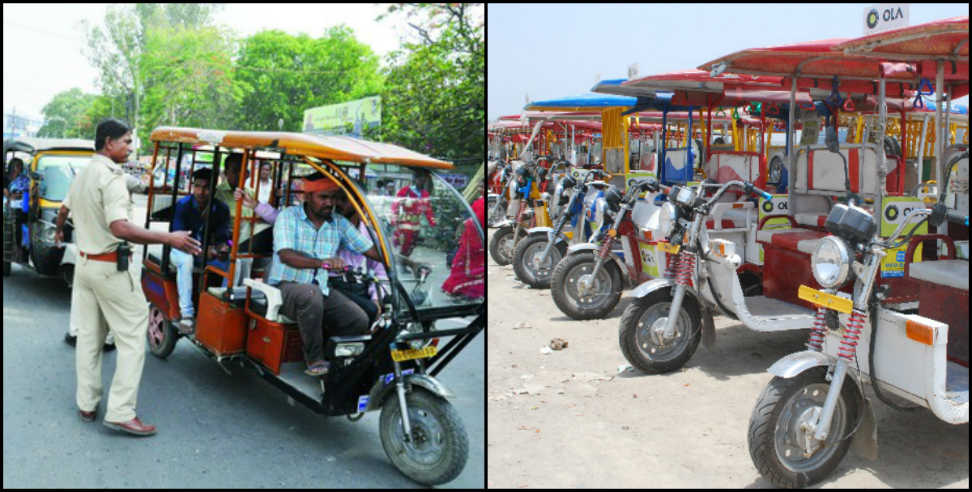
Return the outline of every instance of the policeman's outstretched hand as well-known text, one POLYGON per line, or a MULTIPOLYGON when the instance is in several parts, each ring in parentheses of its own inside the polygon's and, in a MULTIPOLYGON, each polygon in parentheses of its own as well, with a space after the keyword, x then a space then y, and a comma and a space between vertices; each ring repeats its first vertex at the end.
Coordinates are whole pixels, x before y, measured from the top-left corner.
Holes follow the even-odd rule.
POLYGON ((198 255, 201 251, 201 243, 190 236, 190 231, 175 231, 170 234, 170 246, 192 255, 198 255))
POLYGON ((56 230, 55 235, 55 247, 59 248, 64 247, 63 240, 63 231, 61 230, 56 230))

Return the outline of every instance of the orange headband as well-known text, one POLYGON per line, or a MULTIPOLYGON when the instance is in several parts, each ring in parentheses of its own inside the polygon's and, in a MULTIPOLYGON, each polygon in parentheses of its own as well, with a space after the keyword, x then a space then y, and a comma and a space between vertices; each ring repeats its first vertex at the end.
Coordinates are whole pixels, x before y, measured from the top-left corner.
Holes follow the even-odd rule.
POLYGON ((304 180, 303 187, 303 192, 312 192, 328 191, 339 188, 338 184, 332 180, 326 177, 321 178, 313 181, 304 180))

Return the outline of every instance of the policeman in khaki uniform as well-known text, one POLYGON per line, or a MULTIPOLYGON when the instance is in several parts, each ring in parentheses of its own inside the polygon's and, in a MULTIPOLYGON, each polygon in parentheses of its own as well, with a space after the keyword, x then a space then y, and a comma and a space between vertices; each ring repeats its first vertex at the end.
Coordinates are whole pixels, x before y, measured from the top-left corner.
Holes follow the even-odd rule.
POLYGON ((73 182, 57 219, 57 241, 63 240, 63 224, 69 211, 74 215, 75 242, 79 250, 72 299, 78 332, 76 344, 77 403, 82 421, 93 421, 103 392, 101 376, 102 349, 108 329, 113 332, 118 353, 115 374, 112 380, 104 423, 107 427, 141 436, 155 434, 155 427, 141 423, 135 412, 139 383, 144 363, 148 313, 148 305, 135 274, 128 266, 127 241, 143 244, 163 243, 191 254, 200 254, 200 244, 184 231, 169 232, 149 231, 130 222, 132 206, 124 172, 118 164, 126 162, 132 141, 131 130, 127 125, 115 119, 107 119, 97 126, 95 144, 96 154, 73 182))

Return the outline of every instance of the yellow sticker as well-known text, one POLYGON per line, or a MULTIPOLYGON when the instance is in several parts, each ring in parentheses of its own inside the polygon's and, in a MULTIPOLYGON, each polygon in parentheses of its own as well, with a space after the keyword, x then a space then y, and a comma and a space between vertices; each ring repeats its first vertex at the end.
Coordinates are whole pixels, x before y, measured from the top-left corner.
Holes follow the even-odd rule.
POLYGON ((677 254, 677 253, 681 245, 673 245, 667 242, 658 242, 658 248, 663 251, 672 254, 677 254))
POLYGON ((420 349, 399 349, 391 350, 391 354, 394 361, 399 362, 415 359, 431 357, 437 354, 437 347, 429 345, 420 349))
POLYGON ((798 291, 798 297, 811 303, 825 308, 849 314, 852 310, 853 304, 852 300, 823 292, 801 284, 798 291))

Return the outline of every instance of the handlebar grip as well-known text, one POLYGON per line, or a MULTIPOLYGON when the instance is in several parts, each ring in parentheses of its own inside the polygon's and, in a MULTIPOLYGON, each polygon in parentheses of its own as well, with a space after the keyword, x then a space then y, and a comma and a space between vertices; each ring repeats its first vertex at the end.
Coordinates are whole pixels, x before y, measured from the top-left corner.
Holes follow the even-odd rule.
POLYGON ((947 212, 946 215, 947 219, 951 222, 963 223, 966 226, 968 226, 968 216, 966 216, 956 212, 947 212))
POLYGON ((762 190, 755 190, 760 196, 766 200, 771 200, 773 196, 769 193, 762 190))

